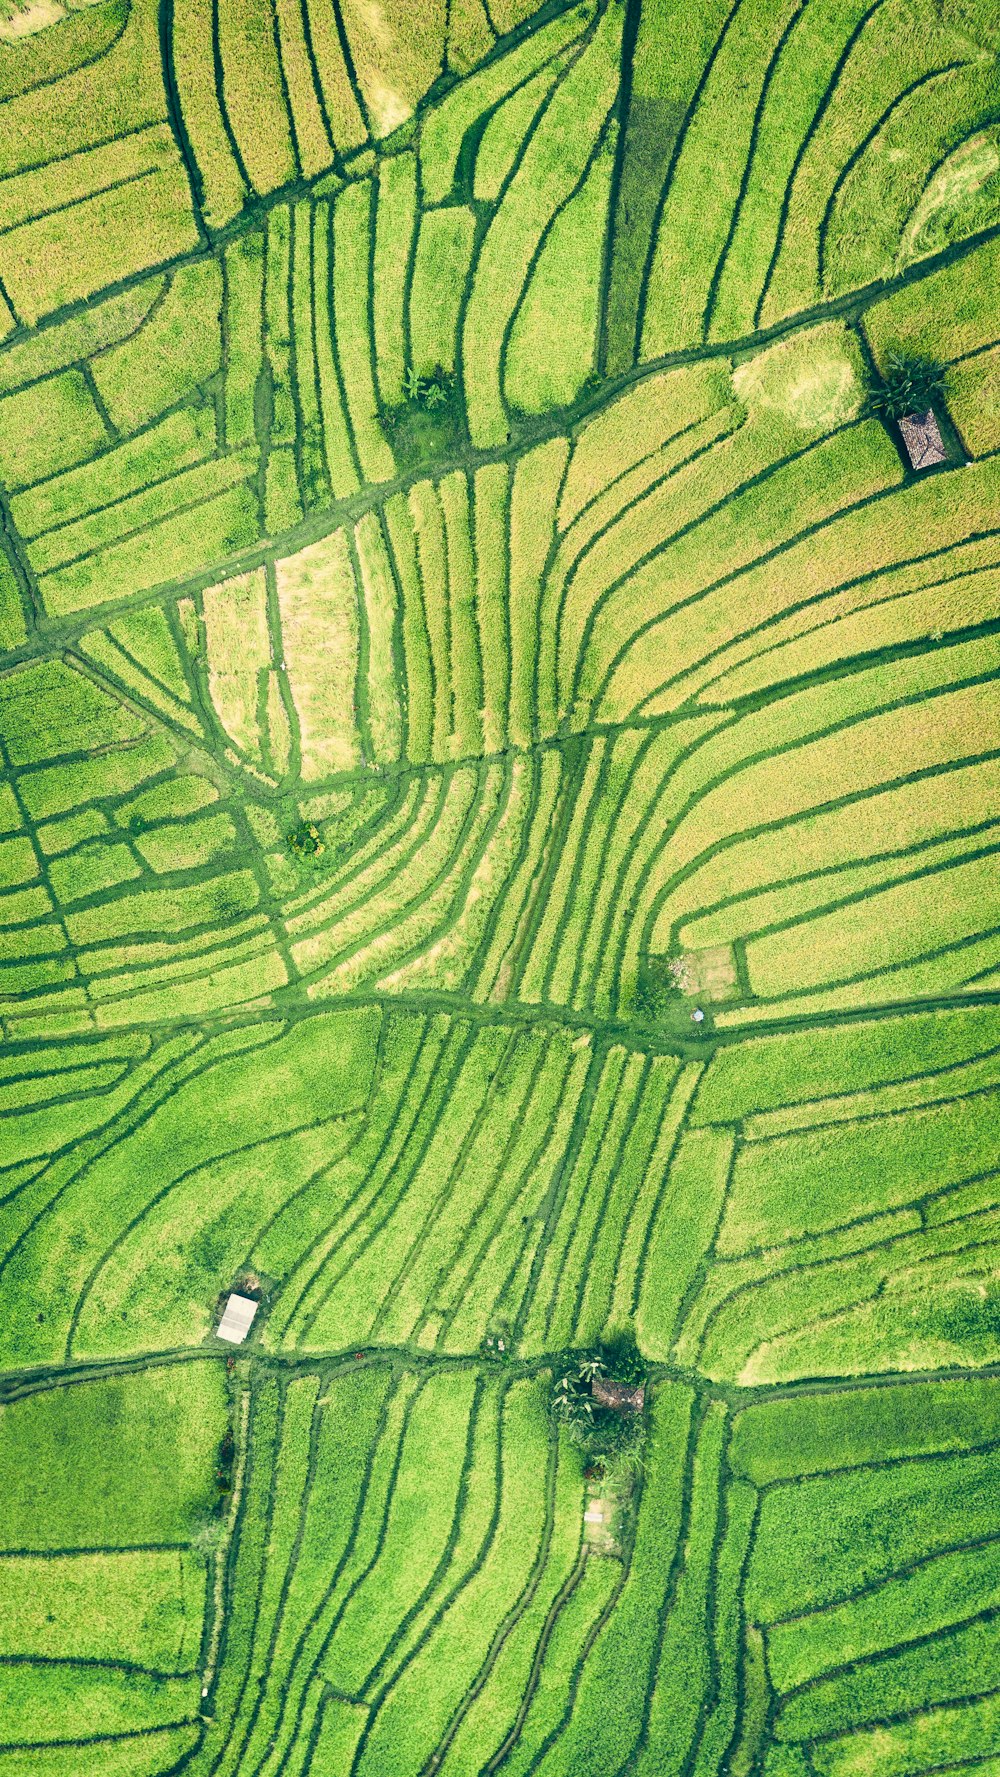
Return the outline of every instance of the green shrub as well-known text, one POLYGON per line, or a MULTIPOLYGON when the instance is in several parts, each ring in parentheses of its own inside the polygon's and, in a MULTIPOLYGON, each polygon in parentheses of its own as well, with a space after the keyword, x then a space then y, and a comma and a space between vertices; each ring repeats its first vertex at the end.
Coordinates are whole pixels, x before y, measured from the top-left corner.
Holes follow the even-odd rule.
POLYGON ((643 1416, 638 1414, 607 1414, 601 1416, 601 1422, 596 1429, 602 1445, 599 1456, 600 1467, 606 1492, 613 1497, 625 1498, 630 1492, 632 1485, 646 1470, 646 1428, 643 1416))
POLYGON ((302 821, 286 835, 289 849, 299 860, 317 859, 326 849, 318 829, 314 823, 302 821))
POLYGON ((646 1366, 631 1328, 611 1331, 604 1340, 598 1342, 596 1353, 606 1373, 616 1381, 633 1386, 643 1383, 646 1377, 646 1366))
POLYGON ((945 369, 930 359, 892 354, 888 359, 881 383, 869 387, 868 406, 873 413, 895 420, 914 414, 923 414, 945 395, 947 378, 945 369))
POLYGON ((430 375, 419 375, 411 364, 406 367, 404 374, 404 392, 407 400, 422 408, 433 410, 445 406, 455 386, 455 376, 438 364, 430 375))
POLYGON ((553 1381, 552 1403, 555 1420, 567 1427, 572 1441, 578 1446, 589 1464, 598 1465, 611 1490, 626 1492, 631 1484, 645 1469, 646 1424, 643 1412, 621 1411, 597 1404, 591 1389, 598 1376, 632 1386, 645 1381, 646 1369, 631 1330, 623 1329, 613 1333, 592 1352, 581 1357, 578 1363, 553 1381))
POLYGON ((641 959, 635 991, 635 1009, 640 1016, 645 1015, 654 1020, 665 1017, 683 998, 682 990, 671 968, 669 958, 648 956, 641 959))
POLYGON ((594 1374, 600 1373, 600 1365, 586 1374, 586 1361, 575 1371, 568 1371, 556 1379, 553 1386, 553 1411, 557 1421, 566 1425, 575 1441, 583 1442, 594 1423, 595 1411, 590 1392, 590 1383, 594 1374))

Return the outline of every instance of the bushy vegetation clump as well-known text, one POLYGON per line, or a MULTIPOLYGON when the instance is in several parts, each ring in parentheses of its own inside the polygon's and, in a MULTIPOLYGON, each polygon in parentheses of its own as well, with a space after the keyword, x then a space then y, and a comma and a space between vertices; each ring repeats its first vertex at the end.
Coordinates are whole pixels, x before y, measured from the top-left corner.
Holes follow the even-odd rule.
POLYGON ((632 1331, 623 1330, 611 1334, 560 1374, 553 1383, 552 1406, 556 1422, 565 1426, 573 1443, 579 1448, 588 1466, 600 1472, 611 1490, 624 1489, 643 1472, 646 1429, 643 1409, 610 1407, 595 1396, 594 1383, 603 1380, 630 1388, 645 1386, 646 1367, 632 1331))
POLYGON ((419 374, 411 364, 407 366, 404 376, 404 392, 407 400, 420 408, 433 411, 446 405, 455 388, 455 375, 438 364, 430 374, 419 374))
POLYGON ((655 1021, 666 1018, 683 1004, 683 990, 669 959, 664 957, 647 956, 642 959, 638 974, 635 993, 635 1005, 637 1013, 655 1021))
POLYGON ((303 861, 316 861, 326 850, 325 844, 315 823, 303 821, 287 833, 287 841, 289 849, 295 857, 303 861))
POLYGON ((888 359, 881 381, 871 383, 868 396, 869 409, 875 414, 894 420, 925 413, 944 397, 947 386, 947 374, 944 368, 929 358, 892 354, 888 359))

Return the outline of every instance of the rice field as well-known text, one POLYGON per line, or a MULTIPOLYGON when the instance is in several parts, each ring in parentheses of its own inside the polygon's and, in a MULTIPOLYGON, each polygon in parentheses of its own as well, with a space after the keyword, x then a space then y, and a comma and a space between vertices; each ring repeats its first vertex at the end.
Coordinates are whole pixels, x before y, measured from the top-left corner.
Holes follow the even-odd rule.
POLYGON ((546 0, 0 0, 0 1777, 995 1777, 1000 1771, 1000 672, 1000 133, 1000 28, 989 0, 546 0), (942 460, 914 465, 884 396, 912 365, 932 366, 942 460), (217 1337, 231 1290, 258 1305, 245 1345, 217 1337))

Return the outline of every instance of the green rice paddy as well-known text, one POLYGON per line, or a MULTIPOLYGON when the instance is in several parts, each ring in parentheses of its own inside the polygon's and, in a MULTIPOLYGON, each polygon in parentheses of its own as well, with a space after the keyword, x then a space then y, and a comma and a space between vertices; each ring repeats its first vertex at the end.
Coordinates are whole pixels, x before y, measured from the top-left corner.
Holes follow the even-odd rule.
POLYGON ((999 1777, 1000 1727, 1000 24, 983 0, 0 0, 0 1777, 999 1777), (632 1468, 576 1436, 553 1391, 616 1334, 637 1340, 646 1394, 632 1468), (942 462, 918 471, 872 392, 914 356, 940 368, 942 462), (222 1301, 235 1287, 260 1303, 245 1346, 218 1340, 222 1301))

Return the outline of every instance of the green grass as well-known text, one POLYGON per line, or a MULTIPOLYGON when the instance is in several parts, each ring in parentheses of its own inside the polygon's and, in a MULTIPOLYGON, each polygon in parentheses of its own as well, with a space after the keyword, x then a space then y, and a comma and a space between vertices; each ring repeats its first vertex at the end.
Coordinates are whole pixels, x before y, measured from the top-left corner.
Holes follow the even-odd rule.
POLYGON ((921 1557, 992 1533, 997 1512, 988 1491, 989 1454, 931 1458, 894 1467, 861 1469, 827 1478, 807 1479, 768 1495, 762 1512, 746 1594, 748 1613, 763 1621, 832 1602, 888 1577, 921 1557), (961 1487, 961 1505, 952 1490, 961 1487))
MULTIPOLYGON (((197 1727, 191 1726, 145 1732, 140 1739, 128 1737, 120 1740, 95 1738, 74 1749, 73 1757, 80 1777, 100 1777, 101 1772, 112 1773, 114 1777, 150 1777, 190 1754, 197 1742, 197 1727)), ((65 1768, 65 1744, 50 1747, 3 1753, 3 1767, 7 1777, 60 1777, 65 1768)))
POLYGON ((825 1395, 808 1401, 791 1399, 748 1408, 737 1421, 729 1453, 734 1470, 759 1486, 827 1469, 848 1468, 869 1461, 908 1457, 992 1441, 998 1432, 996 1392, 987 1381, 973 1380, 915 1384, 905 1389, 883 1387, 861 1390, 850 1396, 825 1395))
POLYGON ((204 1603, 205 1571, 194 1555, 184 1550, 151 1550, 57 1556, 4 1556, 0 1562, 0 1595, 3 1599, 2 1653, 60 1659, 79 1657, 146 1666, 163 1673, 190 1669, 198 1654, 200 1613, 204 1603))
POLYGON ((991 1543, 981 1549, 960 1550, 937 1557, 911 1573, 890 1579, 866 1594, 825 1611, 774 1627, 769 1636, 769 1667, 779 1691, 787 1691, 824 1672, 879 1653, 894 1642, 907 1643, 982 1611, 995 1608, 997 1591, 996 1550, 991 1543))
POLYGON ((429 202, 442 202, 451 191, 467 133, 483 115, 496 115, 508 91, 521 92, 535 70, 572 39, 589 16, 590 7, 578 6, 567 9, 563 17, 537 30, 486 69, 461 82, 430 115, 421 138, 421 179, 429 202))
POLYGON ((766 67, 795 13, 794 6, 760 3, 742 8, 725 37, 717 40, 719 49, 686 132, 653 242, 642 334, 643 355, 656 356, 703 332, 713 275, 723 258, 760 95, 760 69, 766 67), (712 149, 724 129, 729 151, 720 164, 712 149), (691 217, 698 216, 697 238, 692 244, 688 232, 691 217))
POLYGON ((669 1199, 658 1216, 639 1303, 639 1318, 644 1346, 657 1355, 668 1357, 678 1315, 702 1255, 710 1245, 719 1218, 721 1203, 733 1161, 731 1139, 719 1131, 691 1132, 685 1137, 675 1156, 668 1189, 676 1195, 676 1206, 669 1199))
POLYGON ((959 1064, 996 1044, 1000 1026, 991 1007, 916 1013, 865 1023, 851 1023, 823 1036, 797 1034, 755 1039, 739 1048, 719 1050, 704 1080, 692 1111, 692 1121, 701 1124, 742 1119, 753 1113, 866 1090, 959 1064))
POLYGON ((397 1484, 378 1559, 363 1585, 352 1596, 340 1622, 335 1643, 325 1663, 325 1674, 337 1690, 351 1694, 364 1688, 365 1679, 384 1650, 396 1624, 405 1617, 429 1581, 450 1534, 466 1448, 465 1423, 471 1401, 472 1379, 463 1377, 457 1397, 444 1377, 432 1379, 415 1400, 401 1457, 401 1484, 397 1484))
POLYGON ((94 374, 99 393, 116 426, 123 432, 134 430, 198 388, 220 370, 219 310, 224 296, 222 270, 215 262, 199 262, 179 267, 154 315, 132 336, 106 351, 95 364, 94 374))
POLYGON ((595 358, 601 269, 615 142, 613 130, 602 140, 596 156, 579 189, 555 219, 528 282, 511 332, 504 391, 513 409, 534 414, 572 403, 591 374, 595 358), (559 311, 559 328, 554 331, 551 318, 559 311), (566 300, 568 289, 573 293, 572 308, 566 300))
POLYGON ((503 1491, 483 1545, 480 1565, 450 1599, 432 1635, 405 1668, 373 1718, 361 1767, 380 1772, 410 1770, 415 1756, 434 1748, 486 1654, 498 1622, 517 1607, 535 1561, 543 1516, 542 1477, 547 1437, 536 1386, 521 1384, 506 1397, 502 1427, 503 1491))
POLYGON ((67 371, 25 392, 8 395, 0 405, 0 421, 3 425, 5 444, 0 449, 0 472, 7 487, 23 486, 86 459, 107 440, 107 433, 84 380, 78 372, 67 371))
POLYGON ((503 197, 479 252, 464 326, 463 345, 470 433, 474 444, 498 443, 504 435, 503 409, 493 336, 513 315, 534 252, 551 217, 572 193, 587 164, 594 135, 598 133, 612 104, 617 80, 615 57, 620 18, 612 9, 554 94, 503 197))
POLYGON ((721 1250, 731 1252, 841 1225, 871 1210, 871 1181, 877 1179, 879 1209, 915 1200, 988 1168, 995 1141, 997 1106, 989 1095, 902 1113, 852 1128, 842 1127, 784 1137, 743 1149, 734 1170, 732 1190, 719 1236, 721 1250))
POLYGON ((1000 1315, 997 625, 997 25, 988 1, 722 0, 470 0, 46 5, 0 22, 0 1777, 860 1777, 1000 1769, 996 1468, 1000 1315), (647 1385, 635 1473, 585 1456, 551 1411, 554 1381, 618 1336, 637 1339, 647 1385), (865 395, 900 353, 939 364, 945 464, 915 471, 865 395), (243 1348, 217 1341, 220 1301, 236 1285, 261 1301, 243 1348))
POLYGON ((214 1451, 224 1429, 224 1390, 217 1366, 201 1363, 153 1369, 148 1375, 42 1391, 5 1408, 0 1424, 0 1464, 6 1501, 3 1537, 4 1549, 39 1550, 189 1542, 212 1501, 211 1474, 214 1451), (151 1446, 161 1453, 155 1465, 147 1459, 151 1446))

